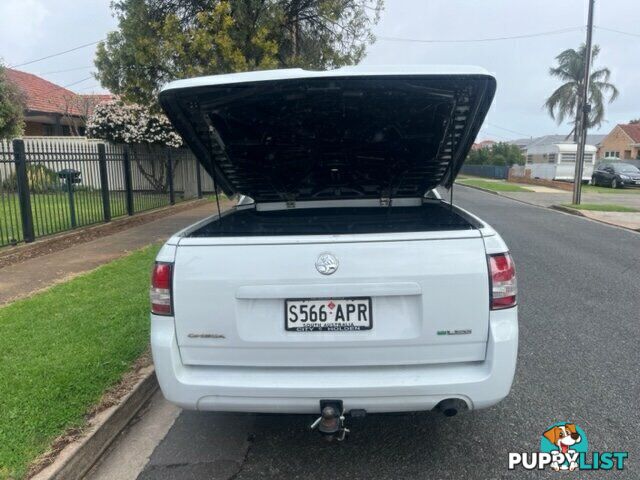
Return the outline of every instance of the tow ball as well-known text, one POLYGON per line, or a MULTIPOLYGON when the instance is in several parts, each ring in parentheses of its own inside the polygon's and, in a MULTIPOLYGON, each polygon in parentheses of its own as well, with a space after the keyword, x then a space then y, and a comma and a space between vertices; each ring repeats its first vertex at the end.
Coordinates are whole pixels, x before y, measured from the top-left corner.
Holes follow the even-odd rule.
POLYGON ((350 431, 345 425, 345 418, 342 400, 320 400, 320 410, 321 414, 310 426, 311 431, 316 429, 329 441, 336 440, 342 442, 350 431))

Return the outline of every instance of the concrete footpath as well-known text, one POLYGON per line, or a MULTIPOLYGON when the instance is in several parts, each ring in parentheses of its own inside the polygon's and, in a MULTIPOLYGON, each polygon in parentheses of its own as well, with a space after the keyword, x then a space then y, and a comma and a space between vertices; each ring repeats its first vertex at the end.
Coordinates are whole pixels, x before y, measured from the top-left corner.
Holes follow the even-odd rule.
POLYGON ((215 203, 207 202, 173 214, 169 210, 165 217, 120 231, 89 242, 72 246, 66 249, 20 262, 0 269, 0 305, 28 296, 54 284, 62 282, 79 274, 90 270, 149 244, 165 240, 177 231, 185 227, 217 212, 215 203))

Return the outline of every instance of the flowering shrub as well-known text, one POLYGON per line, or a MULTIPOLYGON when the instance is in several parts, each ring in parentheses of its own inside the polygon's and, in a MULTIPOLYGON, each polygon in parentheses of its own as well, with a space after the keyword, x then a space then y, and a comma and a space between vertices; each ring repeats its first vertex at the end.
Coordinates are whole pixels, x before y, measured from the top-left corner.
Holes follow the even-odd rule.
POLYGON ((115 143, 164 145, 176 148, 182 146, 182 139, 173 129, 166 115, 151 113, 147 107, 135 104, 126 104, 120 100, 115 100, 97 105, 87 123, 87 136, 105 140, 115 143))
MULTIPOLYGON (((136 104, 127 104, 120 100, 100 103, 95 108, 87 123, 87 136, 116 143, 134 145, 129 151, 139 171, 148 182, 151 187, 158 192, 166 192, 170 175, 167 167, 165 154, 153 146, 181 147, 183 142, 181 138, 173 129, 166 116, 153 113, 146 107, 136 104)), ((173 160, 173 167, 176 168, 179 160, 173 160)))

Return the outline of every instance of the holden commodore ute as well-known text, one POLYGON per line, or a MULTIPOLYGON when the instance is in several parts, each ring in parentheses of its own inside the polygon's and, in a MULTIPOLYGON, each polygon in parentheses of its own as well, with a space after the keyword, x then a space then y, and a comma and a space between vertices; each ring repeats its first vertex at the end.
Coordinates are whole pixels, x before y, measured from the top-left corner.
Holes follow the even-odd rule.
POLYGON ((327 434, 345 434, 344 416, 363 416, 368 413, 437 410, 447 415, 493 406, 509 394, 515 370, 518 344, 517 289, 514 261, 499 234, 481 219, 443 199, 436 188, 451 188, 493 100, 496 79, 482 69, 469 67, 417 67, 398 69, 351 67, 319 72, 296 69, 220 75, 171 82, 160 93, 160 102, 167 115, 221 192, 241 199, 234 208, 194 224, 170 238, 158 254, 151 286, 151 345, 158 380, 166 399, 188 410, 318 414, 312 426, 327 434))

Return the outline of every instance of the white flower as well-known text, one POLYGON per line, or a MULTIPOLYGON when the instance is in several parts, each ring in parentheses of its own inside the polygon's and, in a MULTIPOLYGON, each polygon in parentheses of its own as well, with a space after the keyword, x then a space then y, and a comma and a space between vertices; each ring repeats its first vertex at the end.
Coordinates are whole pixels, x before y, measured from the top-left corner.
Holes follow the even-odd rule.
POLYGON ((164 145, 178 148, 182 146, 182 139, 172 127, 165 115, 151 113, 146 107, 135 104, 126 104, 121 101, 112 101, 99 104, 95 109, 92 116, 87 123, 87 132, 90 137, 99 138, 117 143, 135 144, 140 143, 164 145))

